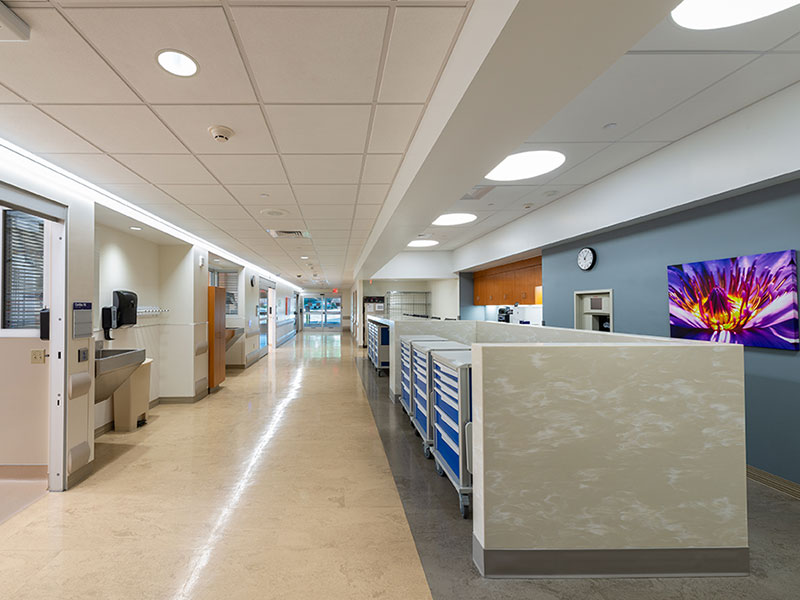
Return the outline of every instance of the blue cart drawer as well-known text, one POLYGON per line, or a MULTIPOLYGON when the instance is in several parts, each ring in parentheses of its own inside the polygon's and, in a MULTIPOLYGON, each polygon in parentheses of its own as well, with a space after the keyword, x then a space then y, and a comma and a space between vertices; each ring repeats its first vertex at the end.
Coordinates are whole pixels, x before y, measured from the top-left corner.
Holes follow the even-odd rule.
POLYGON ((443 436, 442 431, 438 425, 436 425, 435 442, 435 448, 440 455, 446 462, 457 478, 460 477, 460 460, 457 451, 451 446, 452 442, 443 436))
POLYGON ((451 419, 438 407, 436 407, 436 414, 435 423, 441 427, 443 432, 447 434, 450 439, 458 445, 459 439, 459 434, 457 422, 451 419))
POLYGON ((441 408, 443 412, 455 422, 457 423, 459 419, 458 414, 458 409, 451 404, 452 400, 447 397, 442 395, 437 387, 435 391, 435 403, 436 407, 441 408))

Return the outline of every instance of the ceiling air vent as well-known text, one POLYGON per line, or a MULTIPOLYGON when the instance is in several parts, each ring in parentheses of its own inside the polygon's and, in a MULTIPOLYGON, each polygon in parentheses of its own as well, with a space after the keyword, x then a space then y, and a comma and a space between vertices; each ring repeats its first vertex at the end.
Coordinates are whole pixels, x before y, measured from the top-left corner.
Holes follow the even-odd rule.
POLYGON ((268 233, 274 238, 306 238, 310 237, 307 232, 296 230, 275 230, 267 229, 268 233))
POLYGON ((493 185, 489 185, 487 186, 479 186, 472 189, 472 191, 462 196, 461 200, 478 200, 482 198, 497 187, 493 185))

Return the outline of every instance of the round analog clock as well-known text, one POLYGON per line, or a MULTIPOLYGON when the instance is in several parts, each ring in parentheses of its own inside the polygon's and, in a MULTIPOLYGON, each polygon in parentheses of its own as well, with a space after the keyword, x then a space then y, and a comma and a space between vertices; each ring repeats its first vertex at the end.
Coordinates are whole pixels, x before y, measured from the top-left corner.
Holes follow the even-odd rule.
POLYGON ((596 253, 593 248, 588 247, 584 247, 578 252, 577 259, 577 264, 580 269, 586 271, 590 270, 595 264, 596 260, 596 253))

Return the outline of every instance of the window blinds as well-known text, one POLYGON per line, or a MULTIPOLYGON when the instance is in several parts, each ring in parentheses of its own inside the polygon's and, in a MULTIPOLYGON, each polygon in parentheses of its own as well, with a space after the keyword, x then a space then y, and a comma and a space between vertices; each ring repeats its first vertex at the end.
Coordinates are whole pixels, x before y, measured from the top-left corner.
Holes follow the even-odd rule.
POLYGON ((3 242, 2 246, 3 270, 2 327, 12 329, 35 329, 39 327, 40 311, 43 307, 44 267, 44 223, 42 219, 19 211, 7 210, 3 212, 3 242))

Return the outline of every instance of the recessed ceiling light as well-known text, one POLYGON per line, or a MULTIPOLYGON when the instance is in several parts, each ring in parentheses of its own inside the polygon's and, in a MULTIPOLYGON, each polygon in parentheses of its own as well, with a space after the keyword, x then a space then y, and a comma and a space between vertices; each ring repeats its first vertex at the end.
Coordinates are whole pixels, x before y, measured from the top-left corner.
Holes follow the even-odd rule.
POLYGON ((451 213, 449 214, 444 214, 438 217, 432 224, 436 226, 451 226, 460 225, 472 222, 478 219, 476 215, 468 213, 451 213))
POLYGON ((543 151, 528 151, 510 155, 506 158, 486 175, 486 179, 497 181, 513 181, 532 178, 552 171, 564 164, 566 157, 561 152, 545 150, 543 151))
POLYGON ((130 226, 129 229, 135 231, 141 231, 142 229, 141 227, 135 226, 130 226))
POLYGON ((671 16, 675 23, 684 28, 696 30, 709 30, 725 28, 749 22, 775 14, 799 4, 799 0, 685 0, 672 11, 671 16))
POLYGON ((305 260, 309 259, 309 256, 300 256, 300 259, 305 260))
POLYGON ((170 73, 177 76, 184 77, 189 77, 194 75, 198 70, 198 66, 197 62, 186 54, 175 50, 162 50, 157 55, 157 60, 160 66, 170 73))
POLYGON ((429 240, 422 239, 418 240, 414 240, 408 243, 408 247, 429 247, 434 246, 439 244, 439 242, 435 240, 429 240))

